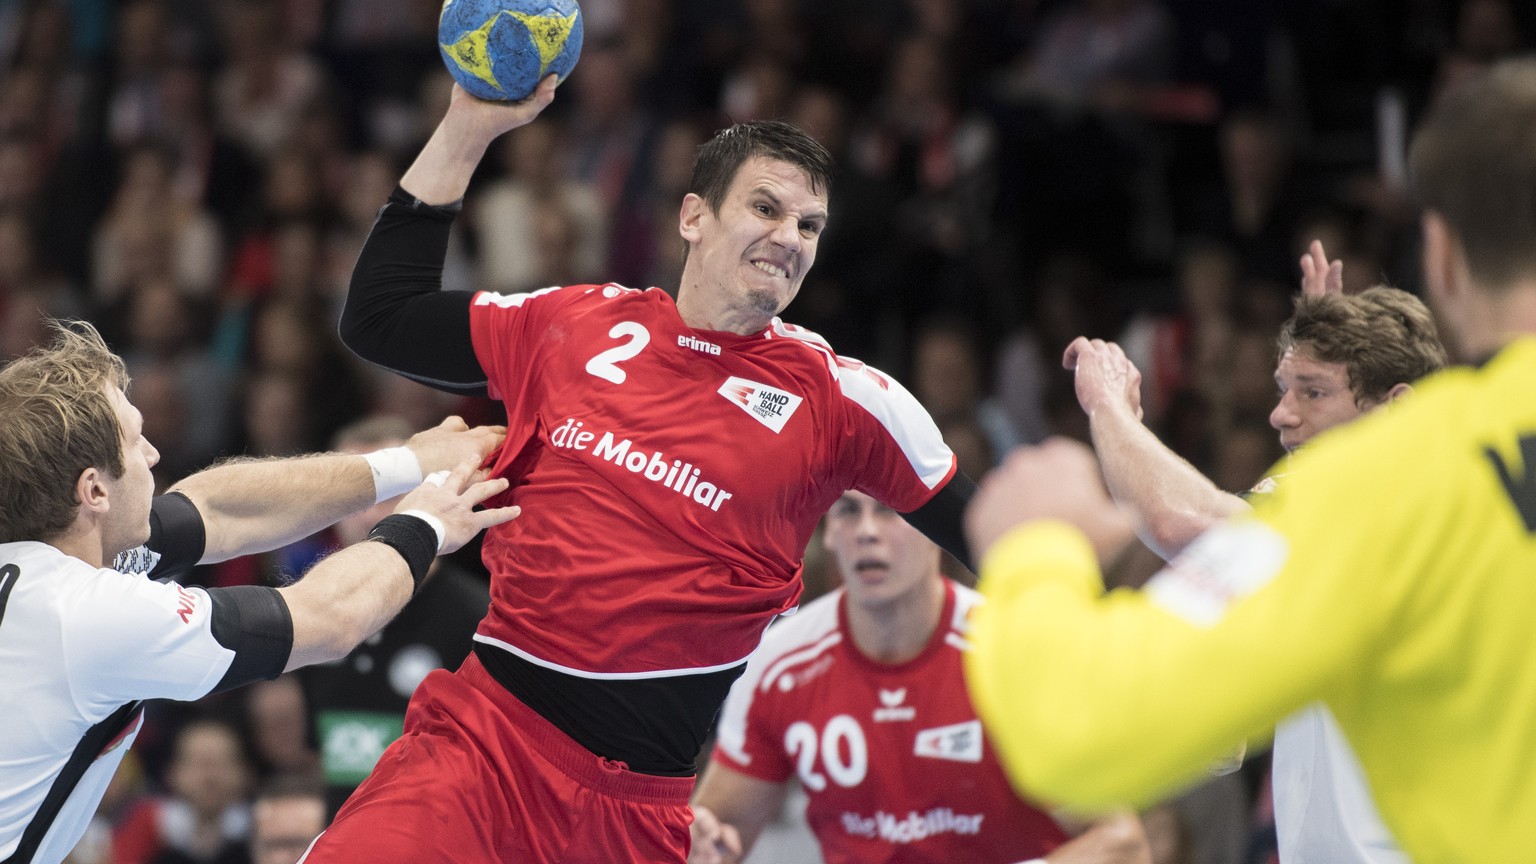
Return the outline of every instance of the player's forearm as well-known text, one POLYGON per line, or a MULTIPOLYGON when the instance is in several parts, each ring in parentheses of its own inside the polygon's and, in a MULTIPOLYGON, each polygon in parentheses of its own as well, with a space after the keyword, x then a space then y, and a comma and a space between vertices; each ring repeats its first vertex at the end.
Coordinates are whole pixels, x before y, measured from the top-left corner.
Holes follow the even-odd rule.
POLYGON ((1108 490, 1120 506, 1134 513, 1142 539, 1161 556, 1168 560, 1215 523, 1248 507, 1239 497, 1223 491, 1181 457, 1170 450, 1123 405, 1109 404, 1090 413, 1090 429, 1108 490))
POLYGON ((336 553, 315 566, 298 583, 279 589, 288 605, 293 622, 294 643, 285 671, 342 658, 365 639, 388 623, 411 598, 414 586, 409 567, 402 555, 385 543, 361 542, 336 553))
POLYGON ((375 486, 372 471, 363 456, 341 454, 326 454, 295 458, 232 461, 190 476, 172 487, 192 500, 202 518, 206 537, 202 564, 278 548, 321 530, 375 502, 375 486))
POLYGON ((1138 817, 1127 811, 1098 821, 1081 834, 1054 850, 1044 858, 1046 864, 1153 864, 1152 852, 1147 836, 1138 817))
POLYGON ((1192 781, 1239 741, 1262 735, 1271 722, 1316 696, 1340 646, 1296 634, 1295 622, 1308 607, 1264 606, 1262 615, 1231 615, 1206 629, 1152 604, 1145 592, 1118 591, 1102 596, 1090 545, 1075 530, 1060 522, 1038 522, 1005 536, 986 554, 980 585, 988 600, 972 614, 972 650, 966 655, 966 676, 971 695, 1013 783, 1035 796, 1085 813, 1147 804, 1192 781))
POLYGON ((455 125, 454 115, 450 112, 435 130, 401 180, 402 188, 429 205, 443 205, 458 201, 464 196, 470 181, 492 140, 468 128, 455 125))

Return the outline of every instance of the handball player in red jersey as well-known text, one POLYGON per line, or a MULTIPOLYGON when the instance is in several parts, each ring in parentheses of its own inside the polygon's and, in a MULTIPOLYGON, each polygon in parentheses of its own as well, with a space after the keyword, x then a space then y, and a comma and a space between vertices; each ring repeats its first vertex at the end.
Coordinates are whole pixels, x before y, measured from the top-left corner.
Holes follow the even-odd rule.
POLYGON ((802 555, 820 516, 850 487, 893 507, 950 552, 965 555, 960 516, 972 490, 929 416, 899 383, 855 360, 839 357, 818 335, 778 320, 812 265, 828 219, 829 153, 801 130, 779 122, 745 123, 723 130, 702 146, 677 220, 686 260, 677 293, 609 284, 572 285, 513 295, 439 290, 450 227, 472 174, 492 139, 532 120, 553 98, 553 78, 522 103, 483 103, 456 88, 446 116, 381 212, 358 260, 341 322, 342 338, 362 358, 443 390, 487 395, 505 404, 509 432, 492 470, 512 482, 505 503, 523 504, 523 519, 486 537, 483 558, 492 575, 490 611, 477 630, 474 653, 456 673, 435 672, 417 689, 404 732, 312 850, 309 861, 685 861, 695 760, 724 698, 772 619, 797 607, 802 555))

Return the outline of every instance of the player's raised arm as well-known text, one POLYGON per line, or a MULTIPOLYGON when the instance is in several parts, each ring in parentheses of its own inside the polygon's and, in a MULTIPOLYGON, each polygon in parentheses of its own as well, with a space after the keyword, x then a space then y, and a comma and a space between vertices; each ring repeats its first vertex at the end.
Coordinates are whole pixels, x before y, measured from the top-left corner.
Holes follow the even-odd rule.
POLYGON ((1186 461, 1170 450, 1141 422, 1140 373, 1116 343, 1079 337, 1068 346, 1063 357, 1063 367, 1074 372, 1075 390, 1080 404, 1089 420, 1091 434, 1105 483, 1115 502, 1135 515, 1141 539, 1164 559, 1171 558, 1217 521, 1248 508, 1239 497, 1223 491, 1186 461))
POLYGON ((380 213, 355 265, 339 327, 342 342, 363 358, 437 389, 473 395, 486 395, 486 377, 472 346, 469 319, 470 293, 441 291, 441 272, 452 222, 460 208, 460 201, 487 147, 497 136, 533 120, 553 98, 555 77, 551 74, 527 100, 512 103, 479 101, 455 85, 449 110, 380 213))

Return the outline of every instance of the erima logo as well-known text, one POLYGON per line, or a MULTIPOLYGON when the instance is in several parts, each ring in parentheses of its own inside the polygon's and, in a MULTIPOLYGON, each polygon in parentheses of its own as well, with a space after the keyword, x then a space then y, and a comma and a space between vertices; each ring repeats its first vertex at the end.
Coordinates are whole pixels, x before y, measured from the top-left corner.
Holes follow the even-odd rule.
POLYGON ((605 432, 600 436, 585 429, 583 421, 568 418, 565 422, 550 433, 550 443, 557 448, 591 453, 594 457, 614 464, 649 481, 657 483, 717 513, 724 502, 734 497, 733 493, 720 488, 714 483, 700 479, 701 469, 681 459, 668 459, 661 451, 647 452, 635 446, 631 440, 618 438, 611 432, 605 432))
POLYGON ((745 379, 732 376, 717 391, 729 401, 737 405, 775 433, 779 433, 802 402, 802 398, 782 390, 745 379))
POLYGON ((915 708, 903 704, 907 694, 906 687, 895 690, 879 689, 879 697, 882 707, 875 710, 873 716, 875 722, 900 722, 913 720, 915 716, 915 708))
POLYGON ((981 761, 983 737, 980 720, 973 720, 968 722, 919 731, 914 742, 914 756, 972 763, 981 761))
POLYGON ((719 346, 709 342, 686 335, 679 335, 677 338, 677 344, 681 347, 689 348, 704 353, 716 356, 721 355, 721 350, 719 346))

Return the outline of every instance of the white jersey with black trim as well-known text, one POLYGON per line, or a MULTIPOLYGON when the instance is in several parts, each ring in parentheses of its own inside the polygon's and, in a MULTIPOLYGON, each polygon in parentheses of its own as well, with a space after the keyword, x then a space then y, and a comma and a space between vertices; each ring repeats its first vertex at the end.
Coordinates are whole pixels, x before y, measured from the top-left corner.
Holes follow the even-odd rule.
POLYGON ((1279 860, 1288 864, 1409 864, 1379 814, 1359 759, 1326 705, 1314 704, 1278 724, 1272 754, 1272 785, 1279 860))
POLYGON ((139 726, 138 700, 150 698, 197 699, 219 684, 236 655, 218 642, 211 631, 213 600, 201 589, 163 583, 92 566, 41 542, 0 543, 0 688, 6 695, 7 709, 0 712, 0 861, 60 862, 78 842, 139 726))

